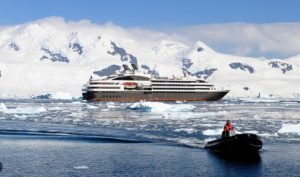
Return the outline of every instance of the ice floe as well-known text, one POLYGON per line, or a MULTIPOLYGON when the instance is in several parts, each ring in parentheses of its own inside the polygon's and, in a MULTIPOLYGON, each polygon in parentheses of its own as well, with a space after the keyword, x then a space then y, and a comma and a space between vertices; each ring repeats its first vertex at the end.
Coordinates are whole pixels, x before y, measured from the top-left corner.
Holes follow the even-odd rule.
POLYGON ((238 100, 240 100, 240 101, 248 103, 273 103, 280 102, 280 101, 279 99, 265 98, 243 98, 238 100))
POLYGON ((246 130, 248 131, 243 131, 243 133, 253 134, 257 134, 258 132, 254 130, 246 130))
POLYGON ((90 168, 87 166, 74 166, 73 168, 77 170, 85 170, 90 168))
POLYGON ((117 105, 113 102, 107 102, 106 104, 107 108, 115 108, 116 106, 117 105))
POLYGON ((51 107, 47 109, 50 111, 58 111, 62 110, 62 108, 55 106, 56 107, 51 107))
POLYGON ((99 107, 89 104, 87 104, 86 107, 88 109, 97 109, 99 107))
POLYGON ((173 130, 176 132, 185 132, 189 134, 195 133, 198 131, 192 128, 180 128, 178 129, 173 130))
POLYGON ((278 137, 278 133, 276 132, 274 133, 257 133, 257 135, 263 137, 267 138, 274 137, 278 137))
POLYGON ((82 102, 78 101, 75 101, 71 102, 71 104, 84 104, 82 102))
POLYGON ((47 109, 43 107, 23 107, 25 108, 21 107, 13 108, 8 109, 4 103, 0 103, 0 111, 1 113, 10 114, 36 114, 44 112, 47 112, 47 109))
POLYGON ((296 134, 300 135, 300 124, 282 124, 282 126, 278 131, 278 133, 283 134, 296 134))
POLYGON ((134 103, 127 107, 127 109, 134 110, 136 110, 146 112, 182 112, 194 110, 195 106, 188 104, 170 104, 159 102, 146 102, 140 101, 142 102, 138 102, 134 103))
POLYGON ((210 137, 203 140, 203 141, 207 143, 207 142, 216 140, 216 138, 212 138, 210 137))
POLYGON ((199 143, 204 143, 220 137, 225 123, 227 119, 232 119, 237 133, 251 133, 256 134, 262 137, 264 141, 273 140, 280 140, 291 138, 300 140, 300 121, 299 117, 300 103, 290 107, 284 106, 285 102, 260 104, 254 103, 243 103, 237 102, 236 105, 225 105, 221 102, 204 103, 188 102, 150 102, 124 103, 104 102, 94 103, 84 102, 77 100, 68 101, 60 100, 62 101, 18 100, 14 101, 8 100, 0 100, 0 119, 5 122, 18 121, 61 123, 65 125, 77 125, 85 127, 105 127, 105 129, 115 129, 127 131, 139 131, 142 136, 153 141, 153 138, 147 138, 148 135, 156 135, 161 140, 166 140, 173 138, 171 141, 176 143, 199 147, 199 143), (181 143, 177 141, 181 139, 181 143), (268 104, 272 106, 265 106, 268 104))
POLYGON ((0 112, 3 110, 7 110, 7 108, 5 104, 4 103, 0 103, 0 112))
POLYGON ((211 136, 220 135, 222 134, 223 129, 221 128, 217 129, 209 129, 202 131, 203 135, 211 136))
POLYGON ((14 117, 18 119, 24 119, 24 120, 28 117, 26 115, 20 114, 21 115, 15 114, 14 117))

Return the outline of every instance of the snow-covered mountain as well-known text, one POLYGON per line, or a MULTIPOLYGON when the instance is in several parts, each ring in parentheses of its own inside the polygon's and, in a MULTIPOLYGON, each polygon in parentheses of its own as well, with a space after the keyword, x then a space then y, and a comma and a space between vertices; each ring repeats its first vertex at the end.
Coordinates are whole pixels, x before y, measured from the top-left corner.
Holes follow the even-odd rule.
POLYGON ((255 97, 261 93, 261 95, 295 98, 300 98, 300 55, 283 60, 242 57, 218 53, 200 41, 190 45, 180 41, 175 35, 144 29, 129 29, 110 24, 101 25, 93 24, 87 21, 71 22, 66 22, 57 16, 20 25, 3 27, 0 28, 0 97, 29 97, 51 93, 68 93, 78 98, 81 94, 81 87, 88 79, 90 75, 102 77, 122 69, 122 63, 136 63, 143 72, 150 72, 156 64, 156 74, 161 76, 194 77, 206 79, 231 90, 227 97, 255 97))

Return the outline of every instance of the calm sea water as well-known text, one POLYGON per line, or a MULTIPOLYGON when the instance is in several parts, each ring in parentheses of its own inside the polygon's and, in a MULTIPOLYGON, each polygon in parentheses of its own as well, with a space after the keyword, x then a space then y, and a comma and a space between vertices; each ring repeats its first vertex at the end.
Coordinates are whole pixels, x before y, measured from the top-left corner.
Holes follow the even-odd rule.
POLYGON ((0 100, 0 162, 4 165, 0 175, 7 176, 300 176, 300 102, 288 100, 248 100, 224 100, 217 102, 179 102, 173 103, 151 102, 125 103, 102 102, 90 103, 77 100, 68 101, 50 100, 0 100), (220 137, 223 125, 227 119, 231 119, 238 133, 255 133, 262 137, 264 146, 257 156, 249 158, 214 153, 203 148, 206 142, 220 137))

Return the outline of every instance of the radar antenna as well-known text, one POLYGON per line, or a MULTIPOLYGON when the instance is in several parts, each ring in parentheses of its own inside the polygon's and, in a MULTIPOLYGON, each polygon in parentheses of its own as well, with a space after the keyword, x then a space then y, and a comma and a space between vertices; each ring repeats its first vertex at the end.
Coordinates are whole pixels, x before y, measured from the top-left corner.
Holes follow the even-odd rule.
POLYGON ((155 65, 153 69, 151 74, 151 78, 152 78, 155 71, 156 65, 155 65))

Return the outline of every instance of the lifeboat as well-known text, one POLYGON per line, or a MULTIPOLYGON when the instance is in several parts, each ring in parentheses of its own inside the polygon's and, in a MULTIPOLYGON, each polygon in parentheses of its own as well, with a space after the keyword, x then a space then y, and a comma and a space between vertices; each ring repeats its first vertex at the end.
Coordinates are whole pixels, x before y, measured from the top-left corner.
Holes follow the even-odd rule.
POLYGON ((137 88, 138 84, 135 82, 124 82, 124 84, 123 82, 124 88, 131 89, 137 88))

